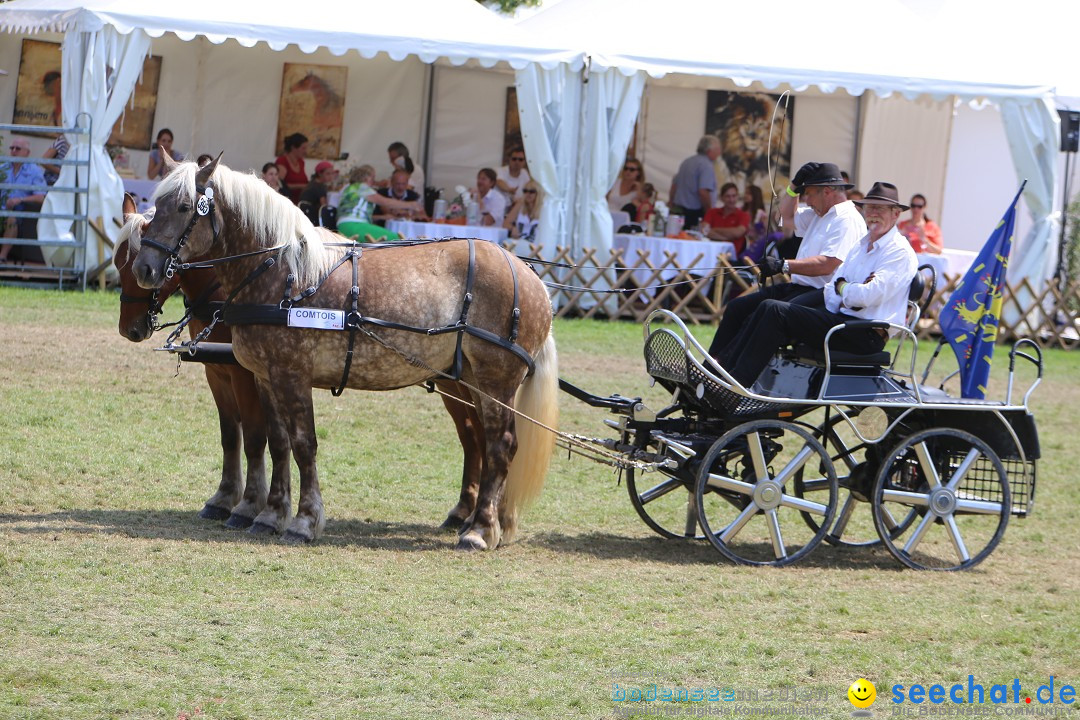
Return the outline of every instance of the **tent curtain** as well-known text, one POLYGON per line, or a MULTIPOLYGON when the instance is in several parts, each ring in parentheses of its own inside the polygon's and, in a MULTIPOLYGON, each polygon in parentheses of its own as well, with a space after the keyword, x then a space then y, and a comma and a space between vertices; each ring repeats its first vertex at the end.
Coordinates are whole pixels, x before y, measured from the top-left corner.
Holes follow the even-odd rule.
POLYGON ((533 64, 515 72, 515 77, 522 139, 529 163, 530 176, 544 189, 543 205, 535 242, 542 246, 539 256, 551 258, 557 247, 570 247, 574 219, 572 203, 578 148, 578 128, 581 106, 581 89, 580 74, 564 64, 549 69, 533 64))
MULTIPOLYGON (((1056 244, 1057 231, 1060 213, 1053 210, 1057 186, 1057 158, 1059 150, 1060 121, 1052 100, 1046 98, 1035 101, 1006 100, 1001 102, 1001 113, 1007 139, 1019 180, 1027 180, 1024 199, 1033 219, 1033 226, 1022 242, 1015 244, 1011 253, 1008 280, 1011 286, 1015 287, 1026 278, 1036 294, 1042 293, 1048 278, 1054 277, 1058 251, 1056 244)), ((1005 318, 1011 325, 1019 321, 1019 313, 1013 304, 1005 308, 1005 318)), ((1016 295, 1019 306, 1028 308, 1035 296, 1024 291, 1016 295)))
MULTIPOLYGON (((64 186, 90 186, 85 205, 89 219, 103 218, 105 231, 114 240, 118 231, 111 219, 120 216, 124 187, 104 147, 114 125, 121 115, 141 72, 143 58, 150 52, 151 40, 144 32, 137 30, 123 35, 109 24, 92 31, 75 27, 66 32, 62 46, 62 75, 63 126, 75 128, 78 115, 85 112, 94 120, 88 148, 86 135, 71 136, 70 158, 90 158, 89 179, 86 167, 62 166, 57 184, 64 186)), ((86 256, 82 263, 76 263, 76 248, 42 248, 48 262, 55 265, 81 264, 90 269, 102 259, 97 257, 97 243, 87 243, 86 256)), ((43 219, 38 226, 39 238, 74 239, 71 220, 43 219)), ((42 213, 71 214, 75 212, 75 196, 70 193, 48 193, 42 207, 42 213)))

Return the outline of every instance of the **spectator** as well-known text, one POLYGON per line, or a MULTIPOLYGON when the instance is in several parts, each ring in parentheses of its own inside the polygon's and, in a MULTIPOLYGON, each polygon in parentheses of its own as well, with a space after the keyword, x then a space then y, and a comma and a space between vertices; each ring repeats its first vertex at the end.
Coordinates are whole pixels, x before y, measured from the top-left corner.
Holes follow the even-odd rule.
POLYGON ((736 185, 729 182, 722 186, 720 193, 721 203, 720 207, 711 208, 705 215, 702 227, 702 233, 707 239, 730 242, 735 245, 735 257, 742 254, 746 245, 746 237, 751 225, 751 221, 749 213, 738 206, 739 200, 739 193, 736 185))
MULTIPOLYGON (((9 211, 37 211, 45 196, 45 181, 44 172, 40 165, 28 161, 17 162, 13 161, 8 166, 6 175, 8 183, 13 184, 42 186, 42 189, 11 189, 3 193, 2 207, 9 211)), ((28 157, 30 152, 29 142, 25 138, 17 137, 11 140, 9 151, 13 157, 28 157)), ((4 224, 3 237, 14 238, 19 236, 19 218, 7 217, 4 224)), ((0 262, 6 261, 14 246, 10 244, 1 244, 0 249, 0 262)))
POLYGON ((648 218, 653 212, 656 198, 656 191, 654 187, 651 183, 642 183, 632 201, 620 209, 628 214, 631 221, 640 224, 644 224, 648 218))
MULTIPOLYGON (((422 202, 422 199, 418 193, 408 187, 410 175, 405 169, 397 169, 391 174, 390 185, 386 188, 381 188, 376 192, 385 197, 408 203, 422 202)), ((401 217, 412 219, 415 215, 415 211, 410 207, 408 208, 393 208, 381 209, 372 216, 378 224, 384 224, 386 220, 401 217)))
MULTIPOLYGON (((52 145, 43 154, 42 159, 54 159, 61 160, 65 158, 70 148, 70 143, 62 132, 56 136, 52 145)), ((61 165, 56 164, 41 163, 46 183, 51 186, 58 180, 61 169, 61 165)))
POLYGON ((672 211, 684 215, 684 229, 696 228, 707 210, 715 203, 713 194, 716 190, 715 161, 722 152, 720 141, 715 135, 705 135, 699 141, 696 153, 682 162, 671 186, 670 197, 673 206, 672 211))
POLYGON ((508 165, 500 167, 497 172, 496 186, 505 196, 509 205, 521 197, 521 189, 532 179, 525 165, 525 152, 520 146, 516 146, 510 150, 508 165))
MULTIPOLYGON (((629 156, 625 162, 619 179, 606 196, 610 212, 623 211, 629 212, 625 206, 634 203, 638 198, 638 194, 644 182, 643 170, 639 161, 629 156)), ((632 221, 636 219, 634 213, 630 213, 632 221)), ((641 217, 638 221, 645 219, 641 217)))
POLYGON ((327 195, 330 186, 338 175, 338 171, 330 161, 322 161, 317 164, 310 181, 304 189, 301 194, 299 203, 305 203, 317 215, 319 209, 327 204, 327 195))
POLYGON ((342 192, 338 210, 337 226, 339 233, 364 243, 369 236, 376 240, 393 241, 400 237, 396 234, 372 223, 372 215, 375 207, 386 209, 410 209, 419 214, 423 214, 423 206, 418 202, 405 202, 380 195, 373 187, 376 173, 372 165, 362 165, 349 172, 349 183, 342 192))
POLYGON ((204 153, 198 156, 197 164, 200 168, 209 163, 213 160, 212 156, 204 153))
POLYGON ((289 193, 287 188, 281 180, 278 166, 276 162, 268 162, 263 165, 262 170, 262 178, 268 185, 281 194, 288 197, 289 193))
POLYGON ((289 196, 294 203, 298 202, 301 194, 309 181, 305 165, 305 159, 309 144, 308 138, 301 133, 294 133, 284 138, 284 153, 276 159, 279 175, 287 187, 289 196))
POLYGON ((495 188, 497 177, 495 171, 490 168, 484 168, 477 174, 477 183, 474 192, 474 199, 479 203, 481 215, 480 224, 484 226, 502 226, 506 210, 506 200, 504 195, 495 188))
POLYGON ((911 218, 900 223, 899 230, 908 240, 916 253, 941 254, 943 250, 943 241, 940 227, 925 214, 926 198, 921 194, 914 194, 911 199, 910 204, 911 218))
POLYGON ((184 158, 183 154, 173 149, 174 136, 171 130, 167 128, 162 128, 157 135, 155 147, 150 150, 148 161, 147 174, 147 179, 159 179, 165 176, 165 164, 162 155, 162 148, 175 162, 180 162, 184 158))
POLYGON ((513 204, 504 221, 503 226, 508 229, 511 238, 533 241, 540 217, 543 199, 542 191, 535 181, 529 180, 522 189, 521 195, 513 204))
MULTIPOLYGON (((425 181, 425 176, 422 168, 415 164, 411 158, 408 148, 402 142, 398 141, 390 144, 387 149, 389 159, 394 169, 405 169, 410 175, 409 187, 419 194, 424 193, 425 181)), ((388 185, 390 181, 383 181, 383 186, 388 185)))

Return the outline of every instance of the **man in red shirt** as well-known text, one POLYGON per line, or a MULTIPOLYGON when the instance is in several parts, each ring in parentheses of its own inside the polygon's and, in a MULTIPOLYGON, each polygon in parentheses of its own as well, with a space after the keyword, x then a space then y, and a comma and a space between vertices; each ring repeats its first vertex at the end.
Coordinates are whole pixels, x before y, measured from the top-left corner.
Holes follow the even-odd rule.
POLYGON ((736 258, 742 253, 745 247, 746 235, 751 223, 749 214, 738 206, 740 194, 736 185, 729 182, 722 187, 720 192, 721 206, 709 209, 705 215, 702 228, 702 234, 710 240, 727 241, 735 244, 736 258))

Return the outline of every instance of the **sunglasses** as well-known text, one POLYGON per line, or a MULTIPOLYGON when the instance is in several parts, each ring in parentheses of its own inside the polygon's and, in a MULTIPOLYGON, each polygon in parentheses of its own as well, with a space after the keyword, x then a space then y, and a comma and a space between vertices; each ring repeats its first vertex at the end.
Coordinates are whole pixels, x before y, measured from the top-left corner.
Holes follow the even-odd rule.
POLYGON ((526 189, 522 191, 522 192, 526 194, 536 194, 537 191, 534 189, 526 189))
POLYGON ((640 168, 635 166, 628 166, 624 167, 625 170, 640 171, 640 168))
POLYGON ((513 161, 517 161, 522 162, 526 159, 523 157, 511 157, 510 160, 513 161))
POLYGON ((19 150, 24 150, 29 151, 28 147, 12 145, 10 147, 9 145, 9 150, 13 152, 19 150))
POLYGON ((925 204, 920 204, 912 203, 911 206, 913 208, 920 208, 920 209, 925 207, 925 204))

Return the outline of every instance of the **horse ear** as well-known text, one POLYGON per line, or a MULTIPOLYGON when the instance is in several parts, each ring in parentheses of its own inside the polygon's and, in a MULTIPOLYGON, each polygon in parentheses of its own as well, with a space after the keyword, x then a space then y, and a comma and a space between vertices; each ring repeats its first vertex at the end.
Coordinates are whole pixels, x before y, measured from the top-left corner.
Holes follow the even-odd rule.
POLYGON ((158 149, 162 159, 166 174, 172 172, 179 164, 175 161, 174 161, 169 152, 166 152, 159 144, 158 149))
POLYGON ((196 185, 205 186, 218 166, 221 158, 224 155, 222 151, 215 159, 198 169, 196 177, 196 185))
POLYGON ((132 214, 136 212, 137 206, 134 196, 129 193, 125 193, 122 205, 122 215, 125 222, 129 219, 132 214))

